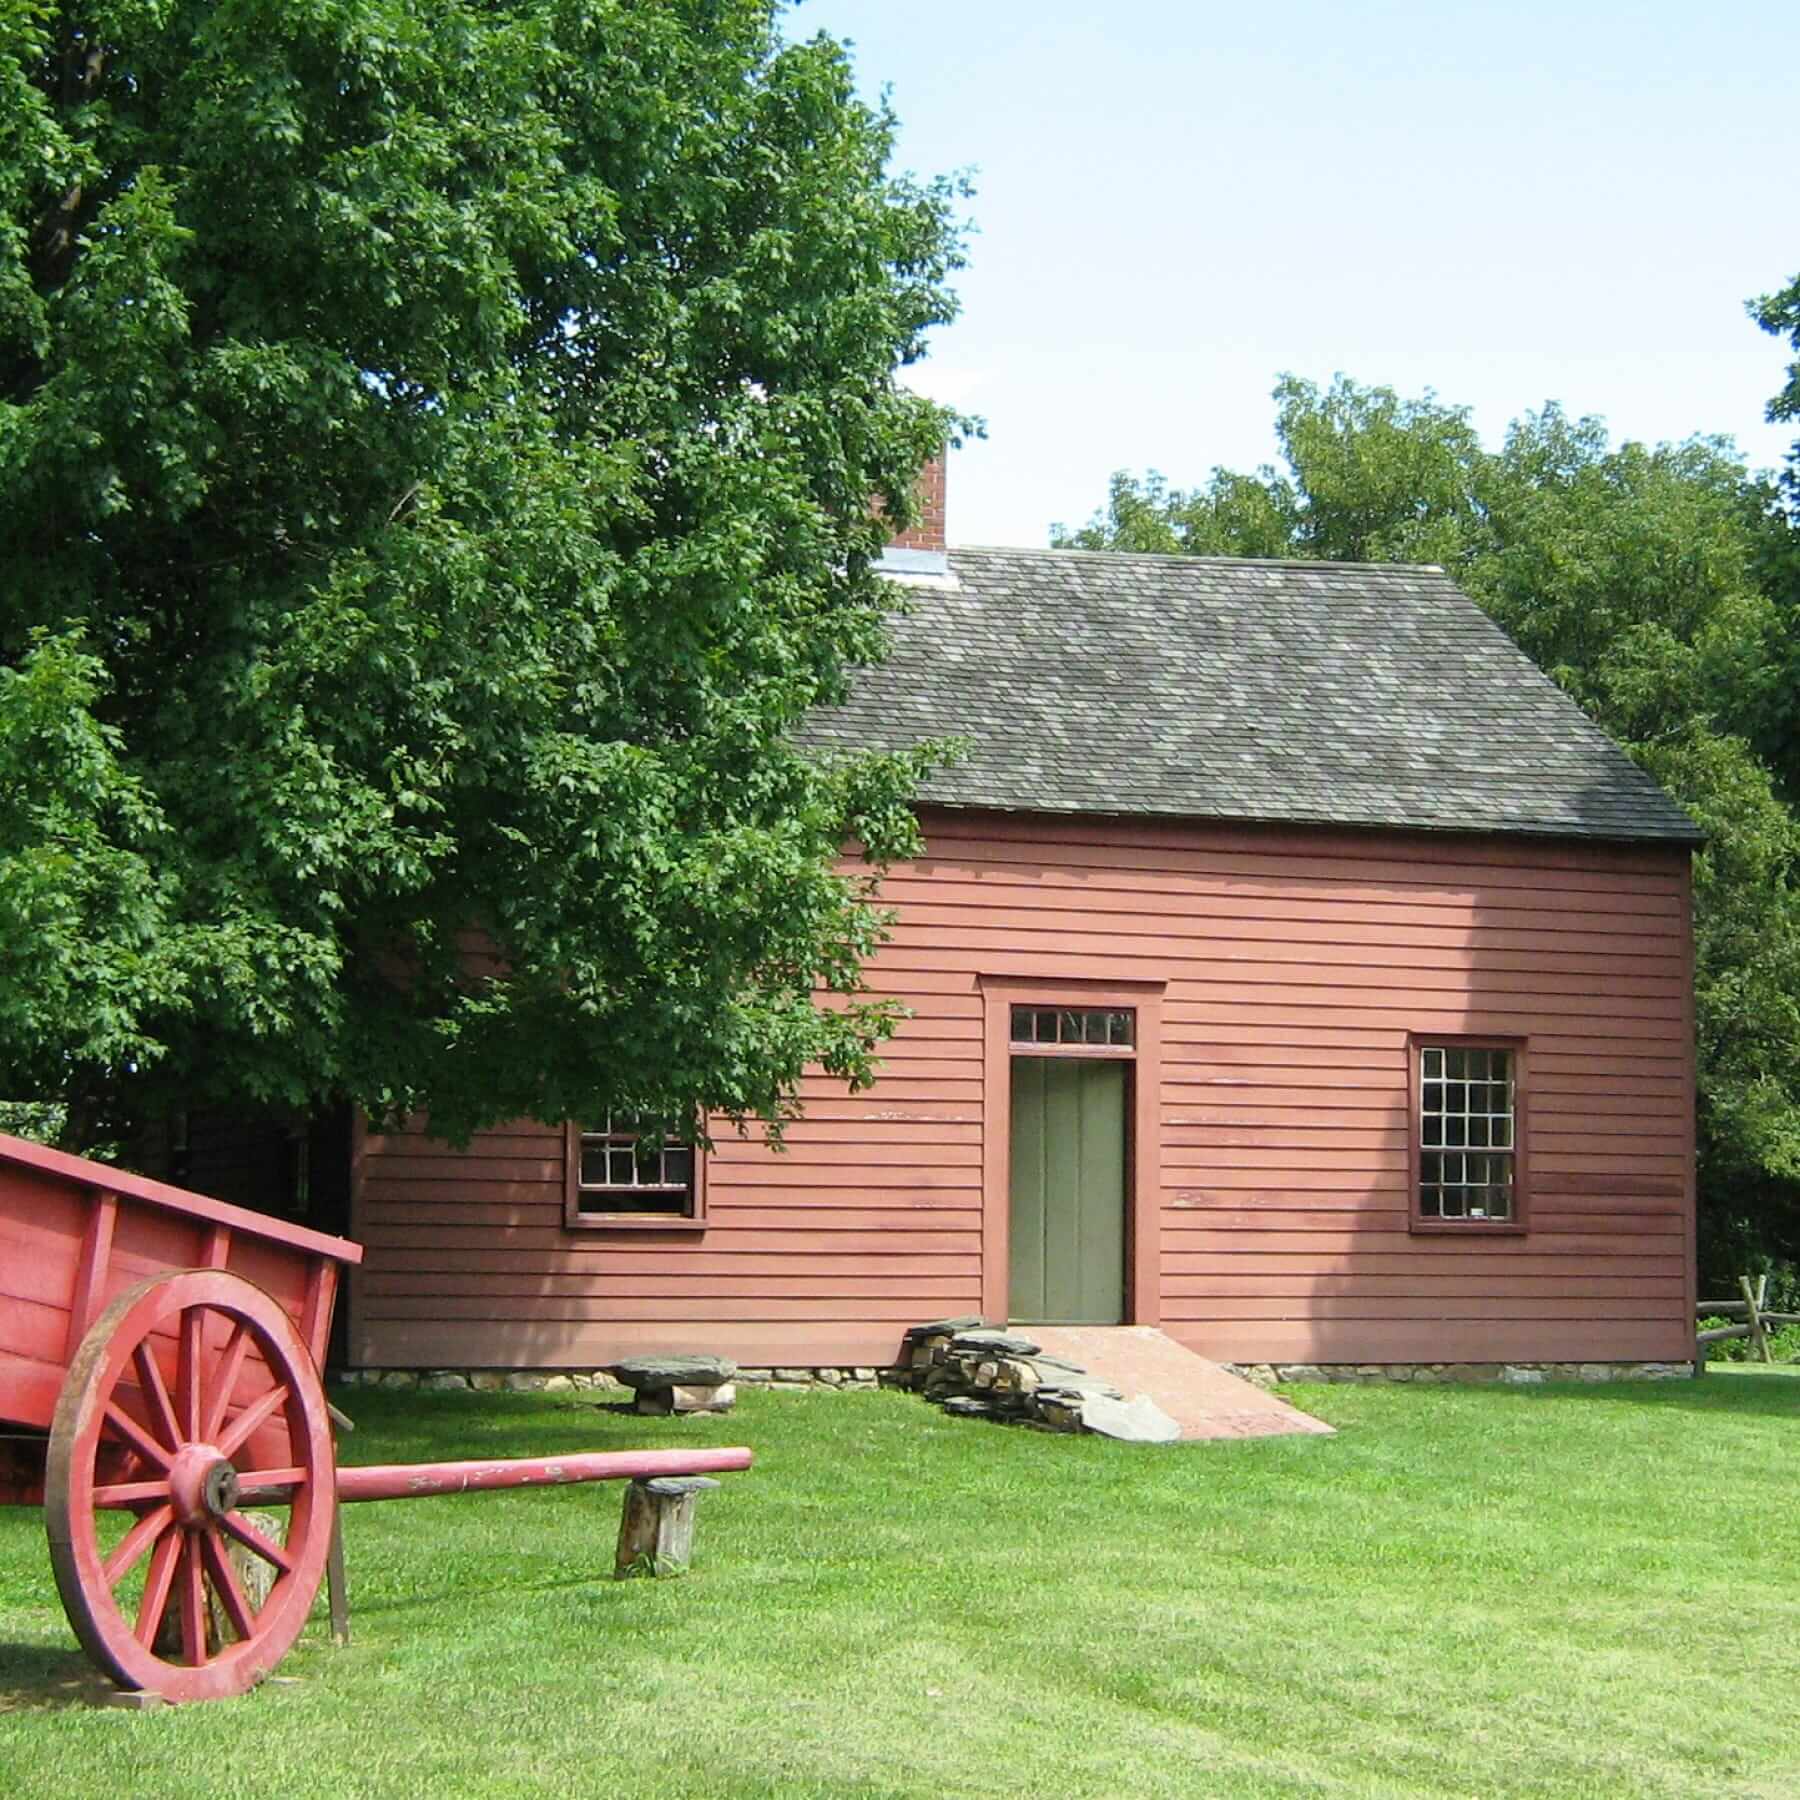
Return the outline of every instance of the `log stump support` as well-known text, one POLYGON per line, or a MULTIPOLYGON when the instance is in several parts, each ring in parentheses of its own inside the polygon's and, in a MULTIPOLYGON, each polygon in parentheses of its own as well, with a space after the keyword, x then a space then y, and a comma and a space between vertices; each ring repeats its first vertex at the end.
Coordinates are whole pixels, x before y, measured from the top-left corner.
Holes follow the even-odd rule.
MULTIPOLYGON (((275 1579, 275 1568, 235 1540, 226 1546, 225 1556, 253 1614, 260 1612, 270 1595, 275 1579)), ((179 1594, 170 1594, 152 1644, 157 1655, 170 1660, 179 1660, 184 1654, 179 1594)), ((239 1638, 217 1593, 207 1592, 205 1641, 208 1656, 215 1656, 239 1638)), ((245 1509, 236 1514, 274 1544, 285 1548, 288 1523, 286 1515, 262 1509, 245 1509)))
POLYGON ((696 1503, 700 1493, 720 1487, 720 1482, 703 1476, 634 1478, 625 1491, 615 1562, 615 1578, 658 1577, 685 1573, 691 1562, 696 1503))

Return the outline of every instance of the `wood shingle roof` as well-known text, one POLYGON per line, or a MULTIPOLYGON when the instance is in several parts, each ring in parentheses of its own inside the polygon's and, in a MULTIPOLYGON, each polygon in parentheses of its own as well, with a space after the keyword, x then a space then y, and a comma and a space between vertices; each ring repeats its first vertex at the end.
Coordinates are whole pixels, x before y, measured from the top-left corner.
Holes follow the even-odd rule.
POLYGON ((896 748, 923 738, 957 733, 971 742, 965 761, 932 777, 920 797, 937 804, 972 808, 1498 832, 1618 841, 1699 842, 1696 826, 1436 567, 1256 561, 1057 550, 959 549, 949 552, 950 580, 906 585, 889 661, 859 674, 848 705, 815 715, 805 735, 817 746, 896 748))

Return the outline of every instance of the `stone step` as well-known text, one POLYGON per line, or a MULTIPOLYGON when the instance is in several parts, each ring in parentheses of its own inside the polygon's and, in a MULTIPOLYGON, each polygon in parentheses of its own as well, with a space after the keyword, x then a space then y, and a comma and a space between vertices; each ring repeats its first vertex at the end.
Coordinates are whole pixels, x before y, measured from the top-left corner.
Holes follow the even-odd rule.
POLYGON ((1089 1379, 1107 1384, 1134 1400, 1143 1395, 1174 1422, 1183 1441, 1293 1434, 1331 1434, 1330 1426, 1179 1344, 1153 1326, 1031 1326, 1028 1331, 1043 1345, 1043 1352, 1084 1365, 1089 1379))

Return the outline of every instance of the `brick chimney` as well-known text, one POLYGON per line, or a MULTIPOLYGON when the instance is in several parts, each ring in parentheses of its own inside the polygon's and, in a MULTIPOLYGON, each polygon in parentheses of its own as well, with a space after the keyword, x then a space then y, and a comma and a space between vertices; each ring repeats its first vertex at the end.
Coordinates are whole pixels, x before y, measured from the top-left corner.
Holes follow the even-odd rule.
POLYGON ((920 474, 915 491, 921 515, 918 525, 893 536, 891 546, 896 549, 943 553, 947 548, 945 524, 945 457, 942 451, 926 464, 920 474))
POLYGON ((945 453, 941 452, 923 467, 915 490, 921 516, 918 524, 893 536, 878 562, 879 572, 887 577, 933 585, 955 585, 947 554, 945 453))

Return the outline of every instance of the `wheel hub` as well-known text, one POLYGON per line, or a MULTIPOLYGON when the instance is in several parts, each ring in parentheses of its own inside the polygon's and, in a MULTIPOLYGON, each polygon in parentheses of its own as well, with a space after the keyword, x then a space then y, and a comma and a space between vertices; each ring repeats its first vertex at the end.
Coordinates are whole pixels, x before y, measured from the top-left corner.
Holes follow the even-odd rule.
POLYGON ((177 1455, 170 1469, 170 1497, 179 1521, 187 1525, 200 1525, 236 1509, 241 1491, 237 1470, 213 1445, 200 1443, 187 1445, 177 1455))

